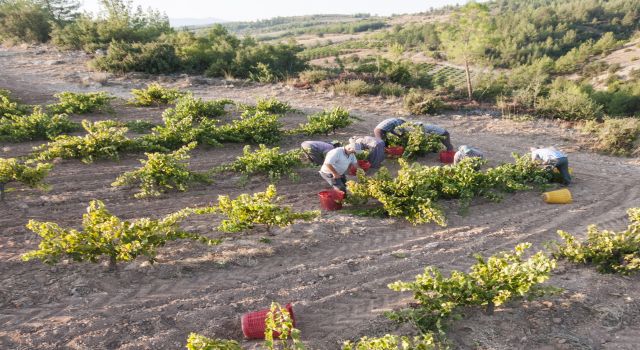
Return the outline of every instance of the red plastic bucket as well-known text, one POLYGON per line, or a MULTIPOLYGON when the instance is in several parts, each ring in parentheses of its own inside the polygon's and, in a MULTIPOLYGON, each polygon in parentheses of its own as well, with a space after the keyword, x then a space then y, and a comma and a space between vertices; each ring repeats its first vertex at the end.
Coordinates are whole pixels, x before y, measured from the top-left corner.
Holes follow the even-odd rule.
POLYGON ((342 191, 334 190, 327 190, 319 192, 320 202, 322 208, 329 211, 339 210, 342 209, 342 202, 344 198, 344 194, 342 191))
POLYGON ((371 168, 371 164, 369 161, 365 160, 358 160, 358 166, 366 172, 367 171, 371 168))
POLYGON ((441 151, 439 155, 440 162, 447 164, 450 164, 454 162, 455 151, 441 151))
POLYGON ((389 147, 386 147, 384 152, 392 156, 402 156, 402 155, 404 152, 404 147, 402 146, 393 146, 389 147))
MULTIPOLYGON (((265 320, 270 309, 261 310, 245 314, 241 318, 241 325, 244 336, 249 339, 264 339, 265 331, 265 320)), ((285 305, 285 309, 289 312, 294 328, 295 326, 295 319, 291 303, 285 305)), ((280 335, 278 332, 273 332, 273 337, 276 338, 280 335)))
MULTIPOLYGON (((371 168, 371 164, 369 161, 365 160, 358 160, 357 162, 359 167, 365 171, 365 172, 371 168)), ((350 167, 349 170, 349 175, 355 176, 357 173, 357 167, 350 167)))

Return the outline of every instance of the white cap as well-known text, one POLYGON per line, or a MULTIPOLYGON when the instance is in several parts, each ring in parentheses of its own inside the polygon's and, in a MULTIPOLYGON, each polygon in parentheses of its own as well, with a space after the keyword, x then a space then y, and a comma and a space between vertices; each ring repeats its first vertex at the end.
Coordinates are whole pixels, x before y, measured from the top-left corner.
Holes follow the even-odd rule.
POLYGON ((359 154, 363 152, 361 145, 358 143, 351 143, 347 145, 346 144, 345 149, 348 149, 352 151, 355 151, 356 154, 359 154))

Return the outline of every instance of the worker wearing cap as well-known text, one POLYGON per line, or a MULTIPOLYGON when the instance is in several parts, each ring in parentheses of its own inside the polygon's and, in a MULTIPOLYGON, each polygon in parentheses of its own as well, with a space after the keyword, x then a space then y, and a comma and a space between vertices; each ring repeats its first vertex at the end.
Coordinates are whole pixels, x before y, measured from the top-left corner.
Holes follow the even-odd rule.
POLYGON ((563 178, 563 183, 568 186, 572 180, 569 172, 568 159, 567 155, 553 147, 532 147, 530 149, 533 162, 538 162, 546 166, 552 166, 558 169, 563 178))
POLYGON ((333 141, 332 143, 320 141, 305 141, 301 143, 301 148, 309 160, 313 163, 317 165, 322 165, 324 161, 326 154, 330 151, 337 147, 341 146, 341 143, 337 141, 333 141))
POLYGON ((374 136, 377 138, 386 142, 387 140, 387 132, 397 136, 399 136, 403 133, 398 131, 401 131, 395 129, 406 122, 403 118, 390 118, 384 120, 377 125, 374 129, 374 136))
POLYGON ((324 160, 324 162, 319 172, 321 177, 327 181, 334 189, 344 192, 346 194, 346 174, 349 168, 357 166, 356 153, 361 153, 362 149, 360 145, 351 143, 343 147, 338 147, 328 152, 324 160))
POLYGON ((463 145, 458 148, 458 150, 454 156, 454 165, 457 164, 463 159, 472 157, 484 159, 484 155, 483 152, 476 148, 467 145, 463 145))
POLYGON ((385 146, 385 142, 381 140, 374 137, 368 136, 354 136, 349 139, 349 143, 358 144, 363 150, 367 150, 369 152, 367 160, 370 162, 372 168, 378 168, 385 159, 385 154, 384 150, 385 146))
POLYGON ((442 144, 446 147, 447 151, 453 151, 454 147, 450 140, 450 134, 447 130, 440 126, 432 124, 427 124, 421 121, 417 121, 412 123, 412 124, 420 126, 426 134, 434 134, 442 137, 442 144))

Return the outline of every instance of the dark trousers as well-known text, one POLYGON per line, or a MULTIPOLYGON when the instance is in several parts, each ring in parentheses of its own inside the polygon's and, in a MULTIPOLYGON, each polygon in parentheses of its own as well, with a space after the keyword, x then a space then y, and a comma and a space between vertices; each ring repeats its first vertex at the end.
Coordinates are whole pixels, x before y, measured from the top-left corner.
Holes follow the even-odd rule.
POLYGON ((345 193, 346 195, 346 182, 347 180, 345 175, 343 175, 339 178, 335 178, 334 179, 333 174, 328 174, 321 171, 319 173, 321 177, 331 185, 334 189, 339 190, 345 193))
POLYGON ((563 178, 563 181, 565 185, 569 185, 571 183, 572 179, 569 172, 568 162, 568 158, 566 157, 560 157, 562 158, 558 158, 551 162, 553 166, 555 166, 559 171, 563 178))
POLYGON ((451 151, 454 150, 454 146, 452 144, 450 140, 450 136, 449 132, 446 132, 442 135, 441 135, 443 138, 442 142, 445 147, 446 147, 447 151, 451 151))

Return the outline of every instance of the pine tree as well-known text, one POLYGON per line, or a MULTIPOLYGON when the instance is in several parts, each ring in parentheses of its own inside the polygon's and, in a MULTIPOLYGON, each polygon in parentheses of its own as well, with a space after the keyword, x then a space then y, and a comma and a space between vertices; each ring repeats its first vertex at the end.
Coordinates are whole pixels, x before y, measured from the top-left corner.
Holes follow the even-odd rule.
POLYGON ((39 0, 40 5, 49 13, 54 21, 59 25, 63 25, 75 19, 79 15, 78 10, 80 6, 80 2, 77 0, 39 0))

